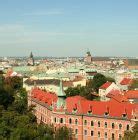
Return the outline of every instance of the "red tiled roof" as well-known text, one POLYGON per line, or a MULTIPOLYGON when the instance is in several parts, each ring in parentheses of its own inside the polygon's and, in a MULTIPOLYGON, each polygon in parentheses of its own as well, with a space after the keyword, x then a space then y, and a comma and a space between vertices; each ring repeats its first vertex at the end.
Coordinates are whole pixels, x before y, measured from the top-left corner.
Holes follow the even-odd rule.
POLYGON ((138 99, 138 90, 130 90, 126 92, 125 95, 128 99, 138 99))
POLYGON ((90 109, 90 105, 92 109, 92 114, 100 116, 104 116, 104 115, 107 110, 107 106, 109 111, 109 116, 112 117, 122 117, 123 113, 125 112, 127 113, 127 117, 130 119, 132 117, 131 113, 132 115, 132 111, 135 107, 135 104, 125 103, 126 102, 121 103, 114 100, 111 100, 107 102, 95 101, 90 101, 83 98, 81 97, 76 96, 72 97, 68 97, 66 100, 67 112, 73 113, 72 112, 75 105, 76 103, 77 105, 77 113, 80 114, 87 114, 90 109))
POLYGON ((112 83, 111 82, 107 82, 103 84, 99 89, 107 89, 112 83))
MULTIPOLYGON (((138 105, 134 104, 130 104, 129 102, 119 102, 113 99, 107 102, 95 101, 90 101, 84 98, 85 97, 78 96, 74 96, 72 97, 68 97, 66 100, 66 108, 68 113, 72 113, 73 110, 77 111, 76 114, 87 114, 88 112, 88 111, 92 110, 92 114, 100 116, 104 116, 105 112, 110 111, 108 112, 110 117, 122 117, 123 113, 126 112, 128 119, 131 119, 132 115, 132 110, 135 110, 137 106, 138 109, 138 105)), ((44 103, 45 103, 50 106, 53 102, 56 103, 57 101, 57 95, 52 93, 46 92, 43 91, 37 88, 36 88, 32 90, 32 97, 35 98, 40 101, 44 103)))
POLYGON ((47 105, 51 105, 53 101, 54 102, 57 102, 57 95, 53 93, 43 91, 37 88, 35 88, 32 90, 32 94, 33 98, 35 98, 43 102, 49 104, 47 105))
POLYGON ((132 83, 132 79, 128 78, 124 78, 120 83, 122 85, 128 85, 132 83))
POLYGON ((124 95, 123 96, 119 90, 111 90, 106 96, 109 98, 113 99, 119 102, 128 102, 128 100, 124 95))

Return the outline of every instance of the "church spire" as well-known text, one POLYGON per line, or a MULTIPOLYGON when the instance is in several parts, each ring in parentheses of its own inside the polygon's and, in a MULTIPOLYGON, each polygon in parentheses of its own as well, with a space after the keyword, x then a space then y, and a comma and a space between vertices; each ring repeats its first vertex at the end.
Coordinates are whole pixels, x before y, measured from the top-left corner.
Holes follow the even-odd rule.
POLYGON ((66 104, 65 106, 65 101, 66 95, 63 89, 63 87, 62 80, 60 78, 60 83, 58 92, 57 93, 58 98, 57 103, 57 107, 58 109, 63 108, 65 108, 66 104))
POLYGON ((30 58, 33 58, 33 53, 31 51, 30 56, 30 58))
POLYGON ((60 78, 60 83, 58 93, 57 92, 58 97, 65 97, 66 95, 63 89, 63 84, 61 79, 60 78))

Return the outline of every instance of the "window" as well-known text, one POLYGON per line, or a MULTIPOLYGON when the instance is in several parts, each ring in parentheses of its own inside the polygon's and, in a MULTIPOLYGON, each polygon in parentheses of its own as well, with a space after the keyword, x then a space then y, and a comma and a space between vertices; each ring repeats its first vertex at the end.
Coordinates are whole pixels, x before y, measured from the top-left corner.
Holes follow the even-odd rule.
POLYGON ((98 130, 98 137, 100 137, 100 132, 98 130))
POLYGON ((108 116, 110 114, 107 112, 105 112, 105 116, 108 116))
POLYGON ((78 134, 78 129, 75 129, 75 134, 78 134))
POLYGON ((71 124, 72 123, 72 119, 70 118, 69 120, 69 124, 71 124))
POLYGON ((113 122, 112 124, 112 129, 116 128, 115 127, 115 124, 113 122))
POLYGON ((129 125, 127 125, 127 130, 129 130, 129 125))
POLYGON ((78 120, 76 118, 75 122, 76 126, 78 124, 78 120))
POLYGON ((63 118, 61 118, 60 121, 60 123, 63 123, 63 118))
POLYGON ((107 132, 105 132, 105 138, 107 138, 107 132))
POLYGON ((122 117, 125 118, 127 117, 127 114, 122 114, 122 117))
POLYGON ((92 132, 91 130, 91 136, 95 135, 94 134, 93 130, 92 132))
POLYGON ((115 138, 114 133, 112 133, 112 140, 116 139, 115 138))
POLYGON ((120 133, 119 136, 119 140, 122 140, 122 137, 120 133))
POLYGON ((56 118, 54 118, 54 122, 56 123, 56 118))
POLYGON ((84 123, 84 125, 87 125, 87 120, 85 120, 84 123))
POLYGON ((119 128, 121 131, 122 127, 122 124, 119 124, 119 128))
POLYGON ((94 126, 94 122, 92 120, 91 122, 91 126, 94 126))
POLYGON ((100 127, 100 121, 98 121, 98 127, 100 127))
POLYGON ((87 130, 84 130, 84 135, 87 135, 87 130))
POLYGON ((105 122, 105 128, 107 128, 107 122, 105 122))

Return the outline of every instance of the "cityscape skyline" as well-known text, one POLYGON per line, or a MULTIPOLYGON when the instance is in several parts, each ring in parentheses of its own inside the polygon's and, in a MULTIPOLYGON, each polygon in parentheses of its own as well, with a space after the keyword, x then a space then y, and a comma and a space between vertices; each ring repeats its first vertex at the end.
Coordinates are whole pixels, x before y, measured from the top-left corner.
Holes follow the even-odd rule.
POLYGON ((137 53, 138 49, 138 40, 137 42, 138 34, 138 11, 137 7, 138 3, 136 0, 130 1, 131 0, 126 0, 118 1, 120 0, 112 1, 108 0, 104 1, 101 0, 97 1, 95 0, 91 1, 77 0, 75 1, 71 0, 67 2, 63 0, 59 1, 54 0, 52 1, 45 0, 37 1, 29 0, 31 1, 23 0, 25 1, 11 0, 6 0, 0 3, 0 9, 0 56, 28 56, 31 51, 33 52, 35 56, 84 56, 88 47, 93 57, 94 56, 119 56, 138 57, 137 53))

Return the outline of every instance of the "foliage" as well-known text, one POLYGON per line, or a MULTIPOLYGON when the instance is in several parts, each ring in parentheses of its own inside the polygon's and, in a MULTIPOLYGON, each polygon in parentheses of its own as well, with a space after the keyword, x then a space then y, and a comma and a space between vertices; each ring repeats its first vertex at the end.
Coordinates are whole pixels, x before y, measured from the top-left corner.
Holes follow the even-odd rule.
POLYGON ((23 84, 23 79, 22 78, 17 76, 12 76, 14 77, 9 77, 5 79, 5 84, 9 85, 12 89, 17 90, 21 88, 22 88, 23 84))
POLYGON ((63 128, 61 127, 55 134, 53 126, 49 125, 39 124, 37 124, 36 118, 32 113, 32 107, 28 109, 27 106, 27 94, 26 90, 20 87, 17 91, 14 86, 9 86, 6 84, 4 84, 3 87, 0 88, 0 140, 25 140, 53 140, 59 138, 63 139, 67 138, 68 140, 68 136, 71 136, 67 128, 63 128))
POLYGON ((0 105, 3 105, 6 110, 8 106, 13 103, 14 99, 14 98, 11 92, 7 89, 2 87, 1 89, 0 87, 0 105))
POLYGON ((99 73, 97 73, 94 77, 92 83, 92 87, 97 93, 98 91, 100 86, 104 84, 107 80, 105 76, 99 73))
POLYGON ((79 95, 86 98, 86 99, 91 100, 96 100, 99 98, 97 97, 92 94, 93 90, 92 89, 88 84, 86 87, 82 86, 72 87, 74 88, 70 87, 65 91, 67 97, 79 95))
POLYGON ((95 93, 98 93, 99 87, 104 84, 104 83, 108 81, 112 82, 116 82, 115 81, 114 79, 110 77, 106 77, 103 75, 98 73, 98 74, 95 75, 93 79, 94 80, 90 80, 88 81, 86 86, 80 86, 80 85, 76 87, 69 87, 65 92, 67 96, 67 97, 79 95, 88 99, 89 100, 99 100, 98 94, 97 97, 95 93))
POLYGON ((127 131, 125 132, 123 140, 138 140, 138 121, 133 128, 131 133, 131 131, 127 131))
POLYGON ((131 85, 130 85, 129 89, 134 90, 134 89, 138 89, 138 79, 134 79, 131 85))
POLYGON ((62 127, 58 129, 55 134, 55 140, 71 140, 72 136, 72 130, 71 130, 66 127, 62 127))

